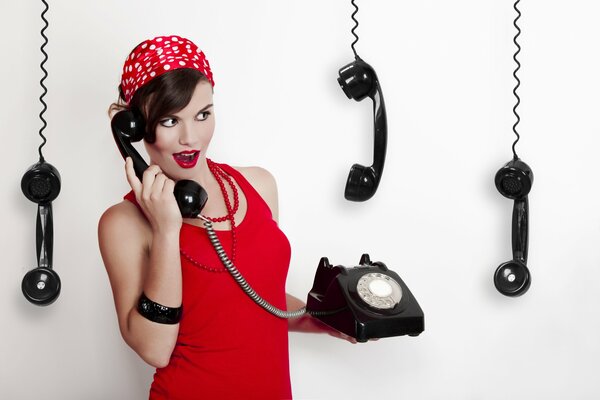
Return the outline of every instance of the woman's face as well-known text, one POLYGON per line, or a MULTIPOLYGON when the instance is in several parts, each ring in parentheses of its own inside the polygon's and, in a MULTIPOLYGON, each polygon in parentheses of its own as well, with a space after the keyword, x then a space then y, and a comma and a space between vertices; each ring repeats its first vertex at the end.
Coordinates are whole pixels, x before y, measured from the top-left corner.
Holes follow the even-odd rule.
POLYGON ((143 142, 153 164, 157 164, 168 177, 174 180, 193 179, 199 168, 203 163, 206 157, 206 152, 212 138, 215 126, 213 107, 213 95, 211 83, 202 80, 197 85, 190 101, 183 109, 175 113, 163 116, 159 121, 156 130, 156 139, 154 143, 143 142))

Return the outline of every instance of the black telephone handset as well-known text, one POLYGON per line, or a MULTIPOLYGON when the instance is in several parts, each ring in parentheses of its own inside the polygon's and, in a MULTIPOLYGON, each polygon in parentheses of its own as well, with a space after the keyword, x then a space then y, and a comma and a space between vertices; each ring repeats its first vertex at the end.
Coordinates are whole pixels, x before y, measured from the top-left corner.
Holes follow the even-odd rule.
POLYGON ((368 254, 363 254, 358 266, 351 268, 331 265, 326 257, 321 258, 315 277, 313 286, 307 297, 307 309, 309 313, 333 328, 355 338, 358 342, 365 342, 370 339, 405 335, 416 336, 424 331, 424 314, 418 303, 406 285, 396 273, 390 270, 381 262, 371 262, 368 254))
POLYGON ((373 102, 374 128, 374 147, 373 164, 369 166, 354 164, 350 170, 345 189, 345 199, 352 201, 366 201, 374 195, 379 185, 384 166, 387 144, 387 122, 385 105, 379 81, 374 69, 357 55, 355 61, 343 67, 339 71, 338 83, 348 98, 360 101, 369 96, 373 102))
POLYGON ((495 184, 498 190, 503 196, 514 200, 512 220, 512 245, 513 259, 502 264, 497 268, 494 277, 494 283, 497 290, 504 295, 514 297, 526 293, 531 283, 531 276, 527 266, 528 246, 528 232, 529 212, 528 197, 533 181, 533 173, 530 167, 518 158, 514 158, 500 169, 495 176, 495 184))
POLYGON ((59 172, 55 167, 41 159, 38 163, 31 166, 22 177, 21 188, 24 195, 31 201, 38 204, 36 224, 36 239, 37 267, 29 271, 22 280, 22 292, 27 300, 33 304, 43 306, 52 304, 59 296, 61 289, 61 281, 59 276, 53 268, 53 225, 52 202, 58 197, 61 187, 61 180, 59 172))
MULTIPOLYGON (((127 109, 118 112, 114 115, 111 121, 111 127, 114 139, 119 150, 123 158, 131 157, 133 162, 133 166, 137 176, 141 181, 143 172, 148 168, 148 165, 141 156, 130 143, 139 141, 143 139, 145 135, 145 122, 139 110, 135 109, 127 109)), ((176 182, 174 189, 174 195, 182 215, 185 218, 194 218, 198 217, 208 198, 206 191, 196 182, 191 180, 180 180, 176 182)))

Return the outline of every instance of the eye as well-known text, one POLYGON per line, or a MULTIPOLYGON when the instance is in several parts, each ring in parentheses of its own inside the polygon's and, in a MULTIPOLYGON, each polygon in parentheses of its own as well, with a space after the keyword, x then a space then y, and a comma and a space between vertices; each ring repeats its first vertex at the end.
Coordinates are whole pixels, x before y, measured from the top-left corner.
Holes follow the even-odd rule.
POLYGON ((196 120, 200 121, 204 121, 205 120, 209 117, 210 113, 209 111, 205 111, 198 113, 196 117, 196 120))
POLYGON ((160 125, 164 127, 172 127, 176 125, 177 124, 177 120, 174 118, 168 117, 170 118, 165 118, 159 121, 160 125))

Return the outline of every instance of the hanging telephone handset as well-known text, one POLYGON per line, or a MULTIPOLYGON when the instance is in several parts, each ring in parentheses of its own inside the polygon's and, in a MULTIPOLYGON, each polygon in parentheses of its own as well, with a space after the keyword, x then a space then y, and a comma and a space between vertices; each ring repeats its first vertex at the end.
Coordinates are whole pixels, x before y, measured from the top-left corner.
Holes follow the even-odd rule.
POLYGON ((514 200, 512 223, 512 245, 513 259, 502 264, 497 268, 494 277, 494 283, 497 290, 504 295, 514 297, 519 296, 527 292, 531 283, 531 277, 528 267, 526 266, 528 253, 528 232, 529 214, 528 197, 533 181, 533 173, 530 167, 518 158, 514 158, 500 169, 496 174, 495 179, 496 188, 503 196, 514 200))
POLYGON ((33 304, 41 306, 49 305, 57 299, 60 293, 61 287, 60 277, 52 267, 53 245, 53 228, 52 201, 56 199, 60 192, 61 184, 60 174, 57 169, 42 159, 30 167, 24 174, 21 181, 21 188, 24 195, 31 201, 38 204, 36 227, 36 239, 37 267, 27 273, 22 280, 22 291, 27 300, 33 304))
POLYGON ((502 195, 514 201, 512 221, 512 245, 513 259, 502 264, 497 268, 494 277, 494 283, 497 290, 504 295, 514 297, 522 295, 528 291, 531 283, 531 276, 527 266, 529 226, 529 212, 528 195, 531 189, 534 177, 531 168, 517 156, 516 146, 520 139, 520 136, 517 129, 520 119, 517 109, 520 104, 520 98, 517 91, 520 85, 520 80, 517 74, 521 65, 517 57, 520 52, 521 48, 517 40, 521 32, 518 22, 521 13, 517 6, 520 0, 515 0, 514 7, 517 14, 513 23, 517 31, 514 37, 513 41, 517 49, 513 55, 513 59, 517 65, 513 73, 516 82, 513 92, 516 102, 513 109, 516 120, 512 128, 516 138, 512 145, 513 159, 504 165, 495 175, 495 186, 502 195))
POLYGON ((381 262, 371 262, 368 254, 363 254, 358 266, 351 268, 331 265, 326 257, 321 258, 315 277, 314 283, 307 299, 307 308, 311 314, 333 328, 355 338, 358 342, 364 342, 370 339, 404 335, 417 336, 424 331, 424 314, 418 303, 406 285, 396 273, 390 270, 381 262))
POLYGON ((59 296, 61 289, 61 283, 59 275, 52 269, 53 249, 53 226, 52 203, 60 193, 61 185, 61 179, 58 170, 53 166, 45 161, 42 150, 47 141, 43 133, 47 125, 44 115, 47 109, 47 105, 44 98, 47 93, 47 89, 44 82, 48 75, 47 71, 44 66, 49 57, 44 49, 49 40, 44 33, 49 25, 45 15, 49 8, 48 3, 42 0, 45 6, 40 18, 45 22, 41 32, 44 42, 40 49, 44 57, 40 67, 44 75, 40 81, 43 92, 39 99, 43 107, 39 117, 43 124, 39 131, 39 136, 43 139, 43 143, 39 146, 39 161, 31 166, 25 173, 21 180, 21 188, 24 195, 31 201, 38 204, 36 227, 36 243, 37 267, 30 271, 24 276, 21 286, 22 292, 28 301, 35 305, 44 306, 53 303, 59 296))
POLYGON ((387 122, 385 105, 380 85, 375 70, 356 54, 355 61, 342 67, 339 71, 338 83, 348 98, 360 101, 367 97, 371 98, 373 104, 374 126, 374 145, 373 164, 369 166, 354 164, 350 170, 345 189, 345 199, 352 201, 366 201, 374 195, 380 182, 384 166, 387 144, 387 122))

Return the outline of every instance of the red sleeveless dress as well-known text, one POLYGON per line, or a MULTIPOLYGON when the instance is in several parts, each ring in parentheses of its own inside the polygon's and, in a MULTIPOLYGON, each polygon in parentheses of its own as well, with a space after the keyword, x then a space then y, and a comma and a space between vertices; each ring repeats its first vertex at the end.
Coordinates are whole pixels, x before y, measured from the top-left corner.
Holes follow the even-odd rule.
MULTIPOLYGON (((257 305, 242 290, 223 266, 208 238, 204 228, 184 223, 180 232, 181 263, 183 282, 183 311, 177 342, 168 366, 156 370, 150 392, 150 400, 241 399, 291 399, 288 347, 288 321, 272 315, 257 305)), ((217 164, 237 182, 247 200, 247 213, 236 229, 236 252, 234 264, 256 292, 276 307, 286 309, 285 283, 291 254, 289 242, 272 217, 269 207, 247 180, 233 168, 224 164, 217 164)), ((217 234, 227 254, 231 258, 231 231, 216 230, 217 234)), ((134 193, 130 192, 124 198, 136 204, 134 193)))

